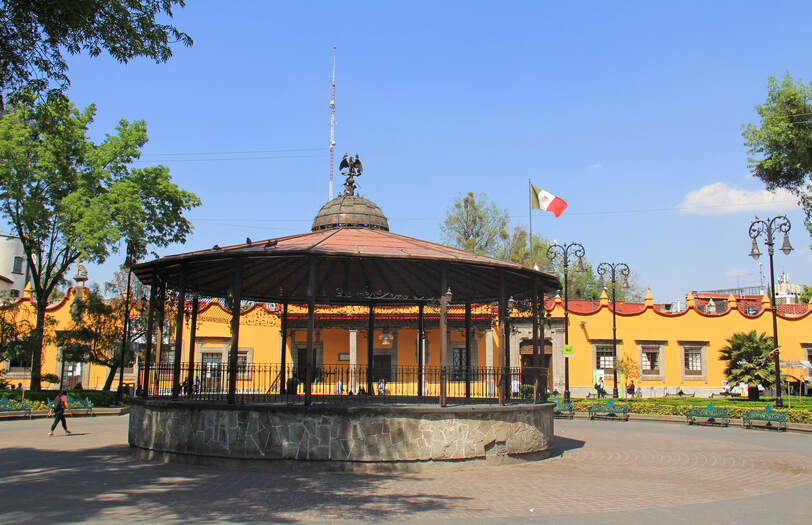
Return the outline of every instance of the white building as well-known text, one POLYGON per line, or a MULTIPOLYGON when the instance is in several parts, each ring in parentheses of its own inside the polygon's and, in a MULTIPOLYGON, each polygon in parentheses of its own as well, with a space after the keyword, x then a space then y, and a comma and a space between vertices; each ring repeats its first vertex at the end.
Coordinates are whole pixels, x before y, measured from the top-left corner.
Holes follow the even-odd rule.
POLYGON ((22 244, 19 238, 8 235, 0 234, 0 296, 12 298, 12 299, 21 297, 26 284, 29 278, 28 266, 22 244))

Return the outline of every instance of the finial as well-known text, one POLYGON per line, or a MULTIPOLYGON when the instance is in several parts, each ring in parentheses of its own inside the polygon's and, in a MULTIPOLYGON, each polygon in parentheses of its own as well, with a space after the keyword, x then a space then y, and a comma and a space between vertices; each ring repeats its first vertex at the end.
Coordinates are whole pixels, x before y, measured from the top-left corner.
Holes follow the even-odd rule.
POLYGON ((348 153, 345 153, 339 166, 339 169, 343 175, 347 177, 344 185, 345 189, 344 196, 353 196, 357 187, 355 183, 355 177, 360 176, 363 171, 363 166, 357 153, 355 157, 348 157, 348 153))

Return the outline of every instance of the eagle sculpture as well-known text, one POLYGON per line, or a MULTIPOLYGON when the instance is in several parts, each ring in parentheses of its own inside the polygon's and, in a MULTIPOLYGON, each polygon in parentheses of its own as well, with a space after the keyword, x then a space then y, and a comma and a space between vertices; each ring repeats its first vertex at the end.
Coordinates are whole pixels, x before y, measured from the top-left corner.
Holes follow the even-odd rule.
POLYGON ((357 153, 354 157, 348 157, 349 154, 345 153, 339 165, 340 172, 347 177, 346 181, 344 185, 345 189, 345 195, 353 195, 356 188, 354 178, 361 175, 363 171, 363 166, 357 153))

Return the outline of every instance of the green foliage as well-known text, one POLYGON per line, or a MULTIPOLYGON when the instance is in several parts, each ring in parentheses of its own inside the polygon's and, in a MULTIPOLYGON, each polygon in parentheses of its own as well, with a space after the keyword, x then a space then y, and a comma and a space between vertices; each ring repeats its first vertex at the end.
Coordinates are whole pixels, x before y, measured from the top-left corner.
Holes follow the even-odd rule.
POLYGON ((472 252, 486 255, 495 256, 499 249, 501 244, 510 237, 507 231, 509 216, 507 210, 499 210, 492 202, 488 202, 485 194, 476 195, 469 191, 466 195, 457 197, 452 207, 448 209, 444 222, 441 226, 443 241, 452 246, 472 252))
POLYGON ((764 181, 768 189, 785 188, 797 195, 806 213, 807 227, 812 235, 812 184, 809 179, 812 172, 812 83, 807 84, 801 79, 794 80, 788 73, 779 80, 771 75, 768 80, 768 94, 765 103, 755 107, 761 119, 759 127, 751 124, 744 125, 742 133, 750 156, 748 160, 754 175, 764 181))
POLYGON ((762 384, 765 388, 771 386, 775 383, 775 373, 771 358, 774 352, 774 346, 772 338, 763 333, 759 334, 754 330, 748 333, 736 333, 727 340, 728 345, 720 350, 720 360, 726 362, 725 374, 729 382, 734 385, 744 382, 749 386, 748 390, 758 392, 757 385, 762 384))
POLYGON ((799 301, 803 304, 808 304, 811 300, 812 302, 812 286, 808 286, 804 285, 804 289, 803 292, 799 298, 799 301))
POLYGON ((10 361, 20 363, 30 363, 31 353, 31 333, 34 326, 21 309, 17 303, 0 308, 0 361, 10 361))
POLYGON ((114 135, 109 135, 98 145, 88 139, 87 134, 95 113, 94 105, 81 112, 63 95, 53 94, 40 103, 31 92, 22 92, 15 97, 11 111, 0 119, 0 212, 9 222, 22 243, 29 265, 37 310, 37 317, 33 337, 32 389, 39 389, 44 309, 53 290, 64 281, 65 272, 76 261, 103 262, 123 239, 133 244, 136 257, 144 255, 148 245, 164 246, 184 240, 191 230, 191 224, 182 214, 201 203, 195 195, 179 188, 173 183, 165 166, 138 168, 129 167, 147 141, 145 122, 120 120, 114 135))
MULTIPOLYGON (((716 408, 728 407, 730 419, 740 419, 747 410, 754 409, 761 409, 770 404, 769 402, 750 402, 746 400, 713 399, 693 398, 684 399, 674 398, 652 398, 638 399, 624 399, 622 402, 629 405, 629 412, 635 414, 683 416, 693 406, 705 406, 712 401, 716 408)), ((812 424, 812 401, 808 401, 796 409, 793 401, 793 408, 788 410, 788 422, 812 424)), ((590 400, 572 399, 573 407, 576 412, 587 412, 589 407, 594 401, 590 400)))
POLYGON ((134 57, 147 57, 159 62, 166 62, 172 55, 171 44, 178 41, 189 47, 192 43, 191 37, 170 25, 156 22, 156 18, 171 17, 173 6, 184 7, 184 0, 108 0, 101 2, 94 0, 72 0, 68 2, 33 2, 29 0, 6 0, 0 3, 0 41, 4 42, 0 49, 0 88, 2 94, 26 86, 38 92, 52 86, 62 90, 69 84, 68 67, 62 53, 78 54, 84 52, 96 57, 105 49, 117 61, 126 63, 134 57))
MULTIPOLYGON (((619 374, 622 374, 626 381, 637 379, 638 371, 637 362, 627 355, 623 355, 618 358, 616 366, 619 374)), ((623 390, 625 393, 625 388, 623 390)))
POLYGON ((47 374, 42 374, 41 378, 42 382, 53 384, 57 384, 60 383, 60 377, 55 374, 49 373, 45 373, 47 374))
MULTIPOLYGON (((93 402, 94 406, 111 406, 115 404, 116 396, 116 392, 89 390, 70 390, 69 395, 75 399, 83 399, 88 398, 93 402)), ((45 390, 37 392, 24 391, 25 400, 34 403, 41 403, 42 409, 47 410, 49 402, 59 394, 59 390, 45 390)), ((6 396, 10 399, 21 400, 23 392, 17 391, 4 391, 0 390, 0 396, 6 396)), ((36 404, 33 409, 38 409, 36 404)))

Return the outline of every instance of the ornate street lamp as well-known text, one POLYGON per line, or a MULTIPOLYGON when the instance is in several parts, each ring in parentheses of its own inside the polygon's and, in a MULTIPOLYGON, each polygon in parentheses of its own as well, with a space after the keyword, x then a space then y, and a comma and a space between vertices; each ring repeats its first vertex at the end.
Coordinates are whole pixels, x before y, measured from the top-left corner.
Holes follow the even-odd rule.
POLYGON ((773 261, 775 239, 773 235, 779 232, 784 232, 784 238, 780 250, 787 256, 793 249, 787 236, 791 228, 791 224, 786 216, 777 216, 768 220, 762 220, 757 217, 749 226, 749 235, 752 240, 752 247, 750 255, 755 261, 762 255, 758 248, 757 238, 763 234, 769 257, 770 271, 770 297, 773 323, 774 343, 774 349, 773 353, 776 379, 776 408, 783 408, 783 402, 780 371, 779 347, 777 323, 777 311, 775 295, 775 285, 773 261))
MULTIPOLYGON (((556 242, 552 245, 548 247, 547 256, 551 262, 555 259, 559 252, 563 257, 564 288, 565 330, 565 345, 569 345, 568 338, 568 329, 569 325, 568 310, 568 277, 569 257, 572 255, 578 258, 578 273, 584 272, 583 261, 583 257, 585 253, 584 247, 579 242, 572 242, 565 245, 561 245, 556 242)), ((565 370, 565 388, 564 397, 565 401, 570 401, 569 372, 568 356, 564 354, 565 370)))
POLYGON ((612 286, 612 294, 611 298, 612 302, 612 327, 613 333, 612 337, 613 359, 612 363, 613 367, 613 398, 618 398, 617 373, 617 353, 616 348, 617 344, 616 333, 616 285, 617 277, 623 277, 623 287, 628 289, 628 278, 630 274, 630 269, 624 262, 613 263, 601 262, 597 269, 597 273, 603 278, 608 272, 612 286))

